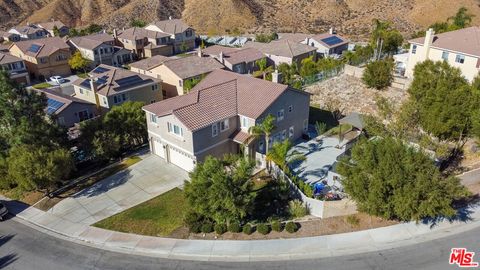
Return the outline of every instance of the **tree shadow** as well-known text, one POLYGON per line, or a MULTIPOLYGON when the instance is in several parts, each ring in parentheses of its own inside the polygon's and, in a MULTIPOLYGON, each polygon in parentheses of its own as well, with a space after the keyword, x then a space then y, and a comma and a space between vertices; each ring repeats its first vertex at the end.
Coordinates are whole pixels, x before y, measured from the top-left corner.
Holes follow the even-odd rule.
POLYGON ((92 197, 97 196, 106 192, 114 188, 122 185, 130 179, 134 177, 130 174, 131 170, 126 169, 106 178, 106 179, 102 180, 87 188, 79 192, 72 196, 73 198, 84 197, 92 197))
POLYGON ((469 197, 461 200, 453 202, 453 206, 456 210, 455 216, 451 217, 440 216, 432 218, 426 218, 422 219, 421 223, 426 225, 430 224, 430 228, 437 226, 440 222, 447 221, 451 223, 456 222, 461 222, 465 223, 474 220, 471 216, 472 213, 475 212, 475 208, 480 207, 480 198, 479 193, 469 197))
POLYGON ((16 254, 12 253, 1 257, 0 258, 0 269, 2 269, 6 267, 15 262, 18 258, 18 256, 16 254))

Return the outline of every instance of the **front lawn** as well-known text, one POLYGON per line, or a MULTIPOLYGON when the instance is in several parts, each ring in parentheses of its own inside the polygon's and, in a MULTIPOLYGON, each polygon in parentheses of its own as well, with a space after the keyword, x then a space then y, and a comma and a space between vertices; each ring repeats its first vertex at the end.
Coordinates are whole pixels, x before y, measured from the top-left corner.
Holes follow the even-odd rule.
POLYGON ((43 83, 39 83, 32 86, 33 88, 40 89, 44 89, 52 87, 52 85, 47 82, 41 82, 43 83))
POLYGON ((169 236, 177 229, 183 226, 183 218, 187 205, 182 190, 176 188, 170 191, 141 204, 108 218, 96 223, 93 226, 110 230, 118 231, 122 232, 153 236, 169 236))

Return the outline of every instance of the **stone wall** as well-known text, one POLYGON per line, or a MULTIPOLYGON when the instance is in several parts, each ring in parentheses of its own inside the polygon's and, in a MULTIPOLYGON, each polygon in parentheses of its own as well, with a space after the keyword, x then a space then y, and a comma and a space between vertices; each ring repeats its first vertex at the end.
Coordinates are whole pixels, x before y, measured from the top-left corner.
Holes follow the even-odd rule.
POLYGON ((363 74, 365 68, 361 67, 358 67, 346 64, 344 68, 344 73, 347 75, 353 76, 357 78, 362 78, 363 74))

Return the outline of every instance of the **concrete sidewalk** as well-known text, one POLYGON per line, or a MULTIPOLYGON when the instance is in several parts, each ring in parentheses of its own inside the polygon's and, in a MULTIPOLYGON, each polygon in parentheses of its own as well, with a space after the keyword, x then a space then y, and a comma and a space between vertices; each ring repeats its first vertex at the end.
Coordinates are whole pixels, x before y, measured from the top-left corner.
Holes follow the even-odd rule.
POLYGON ((265 261, 316 258, 362 253, 400 247, 440 238, 453 234, 463 232, 480 226, 480 207, 470 208, 469 221, 440 221, 436 225, 426 224, 405 223, 386 227, 356 232, 305 238, 243 241, 225 240, 191 240, 151 237, 110 231, 68 221, 54 216, 50 214, 16 201, 6 201, 10 211, 16 215, 15 219, 35 228, 42 230, 54 236, 97 248, 124 253, 165 258, 210 261, 265 261), (63 223, 68 226, 55 227, 59 223, 63 223))

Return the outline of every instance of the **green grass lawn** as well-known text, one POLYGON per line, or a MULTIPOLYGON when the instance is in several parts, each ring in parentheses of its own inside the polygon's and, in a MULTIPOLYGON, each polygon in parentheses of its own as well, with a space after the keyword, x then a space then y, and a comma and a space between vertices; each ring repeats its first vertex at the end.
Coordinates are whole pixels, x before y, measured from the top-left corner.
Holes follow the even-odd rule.
POLYGON ((37 84, 33 85, 33 88, 39 89, 43 89, 52 87, 52 85, 46 82, 44 82, 37 84))
POLYGON ((183 217, 187 204, 184 198, 183 191, 177 188, 170 191, 118 214, 103 220, 93 225, 93 226, 110 230, 118 231, 122 232, 153 236, 168 236, 175 230, 183 225, 183 217))

